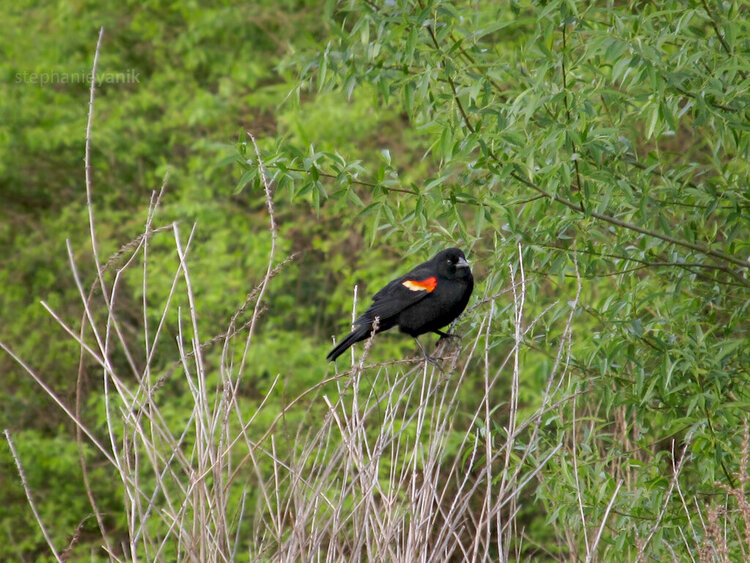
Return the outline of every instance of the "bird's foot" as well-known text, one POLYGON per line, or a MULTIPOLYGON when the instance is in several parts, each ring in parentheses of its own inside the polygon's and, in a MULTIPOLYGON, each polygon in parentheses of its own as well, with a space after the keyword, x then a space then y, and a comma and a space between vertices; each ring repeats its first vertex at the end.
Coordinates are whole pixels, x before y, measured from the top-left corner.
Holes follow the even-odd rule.
POLYGON ((424 361, 431 364, 437 368, 441 373, 445 372, 439 363, 438 364, 438 359, 428 354, 419 340, 415 336, 415 341, 416 341, 422 353, 424 361))
POLYGON ((444 373, 444 371, 440 363, 439 364, 439 359, 435 357, 427 355, 424 355, 423 358, 425 362, 431 364, 435 367, 442 373, 444 373))
POLYGON ((448 333, 438 330, 433 332, 437 333, 440 337, 438 343, 443 342, 441 341, 448 340, 454 338, 459 340, 463 338, 463 335, 456 334, 452 333, 448 333))

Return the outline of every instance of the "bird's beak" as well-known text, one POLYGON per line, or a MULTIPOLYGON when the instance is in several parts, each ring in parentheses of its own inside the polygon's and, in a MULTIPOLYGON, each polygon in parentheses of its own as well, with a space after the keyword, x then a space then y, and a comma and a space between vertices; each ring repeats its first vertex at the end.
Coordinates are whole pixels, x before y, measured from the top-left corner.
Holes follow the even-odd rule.
POLYGON ((462 257, 461 256, 456 264, 456 268, 469 268, 469 264, 466 260, 466 259, 462 257))

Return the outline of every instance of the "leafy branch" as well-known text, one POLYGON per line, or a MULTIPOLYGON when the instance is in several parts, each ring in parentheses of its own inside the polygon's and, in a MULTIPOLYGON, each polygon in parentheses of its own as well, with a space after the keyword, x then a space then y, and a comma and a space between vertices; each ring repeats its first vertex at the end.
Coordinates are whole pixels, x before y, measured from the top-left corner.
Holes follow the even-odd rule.
MULTIPOLYGON (((523 177, 516 169, 509 174, 515 179, 547 199, 563 205, 576 212, 605 222, 611 225, 651 237, 702 253, 721 261, 739 266, 745 269, 750 267, 750 263, 721 251, 710 248, 702 244, 695 243, 640 226, 597 211, 587 211, 582 205, 573 202, 556 194, 549 193, 535 183, 523 177)), ((467 129, 474 135, 478 132, 465 110, 452 78, 448 73, 444 63, 443 68, 451 87, 452 94, 467 129)), ((425 25, 426 29, 439 56, 445 61, 447 56, 441 48, 432 25, 425 25)), ((494 151, 487 145, 482 144, 489 156, 500 165, 504 166, 494 151)), ((563 57, 563 85, 567 93, 567 83, 563 57)), ((566 94, 566 112, 570 118, 566 94)), ((726 272, 736 276, 730 269, 726 268, 726 272)), ((563 31, 563 39, 565 42, 565 31, 563 31)), ((576 173, 579 174, 576 161, 576 173)), ((420 0, 420 6, 424 6, 420 0)), ((578 181, 580 187, 580 177, 578 181)))

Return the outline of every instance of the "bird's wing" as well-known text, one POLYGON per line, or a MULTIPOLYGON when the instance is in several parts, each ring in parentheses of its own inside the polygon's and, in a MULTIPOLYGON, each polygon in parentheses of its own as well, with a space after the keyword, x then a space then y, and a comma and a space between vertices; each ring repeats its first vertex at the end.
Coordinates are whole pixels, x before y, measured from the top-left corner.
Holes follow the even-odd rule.
POLYGON ((389 319, 428 296, 437 287, 437 277, 429 272, 418 267, 407 274, 391 281, 374 295, 372 305, 359 319, 364 323, 370 323, 377 316, 383 319, 389 319))
POLYGON ((434 289, 437 283, 437 276, 426 262, 425 264, 421 264, 402 276, 391 281, 373 296, 373 301, 375 302, 387 297, 392 297, 401 294, 415 296, 420 293, 418 290, 423 290, 420 295, 423 297, 434 289), (403 293, 403 289, 410 290, 406 293, 403 293))

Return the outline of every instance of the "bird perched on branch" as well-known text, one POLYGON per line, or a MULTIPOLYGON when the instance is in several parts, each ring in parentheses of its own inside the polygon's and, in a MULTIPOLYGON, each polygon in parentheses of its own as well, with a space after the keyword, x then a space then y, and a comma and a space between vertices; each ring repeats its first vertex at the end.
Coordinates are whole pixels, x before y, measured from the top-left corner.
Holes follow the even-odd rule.
POLYGON ((354 322, 355 328, 327 356, 327 360, 333 361, 352 345, 368 338, 372 332, 374 320, 378 319, 376 333, 398 326, 400 331, 414 337, 426 360, 432 361, 417 337, 428 332, 435 332, 443 338, 455 336, 439 330, 450 323, 464 311, 473 290, 473 276, 463 252, 457 248, 450 248, 440 252, 401 277, 394 279, 374 295, 372 305, 354 322))

